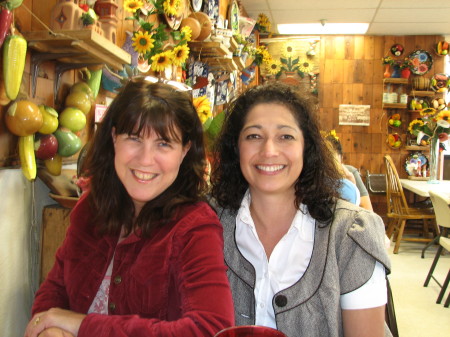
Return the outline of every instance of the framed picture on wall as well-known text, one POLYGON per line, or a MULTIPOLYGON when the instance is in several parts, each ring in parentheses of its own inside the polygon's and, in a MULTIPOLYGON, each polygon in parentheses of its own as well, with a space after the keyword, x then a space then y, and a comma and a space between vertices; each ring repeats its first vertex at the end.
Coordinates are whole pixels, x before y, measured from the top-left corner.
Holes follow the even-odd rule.
POLYGON ((349 125, 366 126, 370 126, 370 105, 362 105, 340 104, 339 107, 339 125, 349 125))

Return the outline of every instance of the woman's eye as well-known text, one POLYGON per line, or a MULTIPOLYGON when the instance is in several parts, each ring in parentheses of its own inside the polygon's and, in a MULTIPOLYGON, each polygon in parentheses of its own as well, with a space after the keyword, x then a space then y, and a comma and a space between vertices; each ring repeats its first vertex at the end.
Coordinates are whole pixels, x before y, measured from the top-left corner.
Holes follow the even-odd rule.
POLYGON ((160 143, 159 141, 159 146, 162 147, 171 147, 171 143, 166 141, 161 141, 160 143))
POLYGON ((256 134, 250 134, 248 135, 244 138, 250 140, 255 139, 259 139, 261 138, 260 135, 256 134))
POLYGON ((280 137, 284 140, 294 140, 295 138, 291 135, 290 135, 286 134, 288 135, 283 135, 280 137))
POLYGON ((140 141, 141 139, 141 138, 135 135, 129 135, 128 138, 129 140, 134 141, 140 141))

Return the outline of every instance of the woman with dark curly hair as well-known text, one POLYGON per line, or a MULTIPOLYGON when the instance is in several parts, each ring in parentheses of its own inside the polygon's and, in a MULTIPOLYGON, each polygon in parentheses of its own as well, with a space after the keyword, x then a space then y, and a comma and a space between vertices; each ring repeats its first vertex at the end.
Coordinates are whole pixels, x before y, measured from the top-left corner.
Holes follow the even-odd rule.
POLYGON ((70 224, 65 241, 57 252, 55 265, 36 294, 32 310, 33 316, 24 335, 28 337, 83 336, 136 337, 145 336, 184 337, 213 336, 219 331, 232 325, 234 320, 231 294, 224 264, 222 227, 216 214, 206 202, 205 161, 202 126, 189 95, 169 84, 153 83, 150 77, 131 80, 115 98, 98 128, 87 154, 86 170, 90 183, 88 191, 84 193, 71 213, 70 224))
POLYGON ((339 176, 331 152, 320 133, 317 119, 309 102, 290 87, 277 82, 252 88, 245 92, 231 105, 215 149, 216 156, 211 177, 212 192, 224 230, 225 256, 234 302, 236 325, 263 325, 278 329, 290 337, 300 336, 317 337, 331 336, 362 337, 391 335, 384 321, 384 312, 387 296, 385 276, 391 266, 384 245, 384 224, 379 216, 338 198, 339 176))

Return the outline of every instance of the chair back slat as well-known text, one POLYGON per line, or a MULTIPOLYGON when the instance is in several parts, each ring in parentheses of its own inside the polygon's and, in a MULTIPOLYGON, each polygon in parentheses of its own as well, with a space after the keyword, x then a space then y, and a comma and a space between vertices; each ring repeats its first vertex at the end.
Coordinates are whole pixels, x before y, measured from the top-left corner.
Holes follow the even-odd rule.
POLYGON ((431 190, 429 192, 430 198, 432 202, 436 217, 436 221, 439 226, 443 227, 450 228, 450 208, 447 200, 445 196, 441 193, 431 190))
POLYGON ((410 213, 409 209, 400 180, 398 173, 392 159, 389 155, 385 155, 384 159, 386 167, 386 172, 387 203, 387 207, 388 213, 404 214, 408 214, 410 213))

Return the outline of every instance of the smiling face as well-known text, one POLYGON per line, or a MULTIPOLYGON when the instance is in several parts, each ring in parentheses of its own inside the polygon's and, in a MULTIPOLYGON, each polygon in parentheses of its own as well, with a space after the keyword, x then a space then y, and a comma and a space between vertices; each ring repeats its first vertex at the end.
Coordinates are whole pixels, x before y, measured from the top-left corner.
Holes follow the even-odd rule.
MULTIPOLYGON (((164 140, 152 130, 140 136, 135 135, 121 134, 116 135, 114 129, 112 135, 114 144, 115 154, 114 164, 117 175, 127 191, 134 203, 137 216, 145 203, 155 198, 165 191, 175 180, 178 174, 180 166, 184 158, 190 147, 190 144, 183 147, 180 141, 174 139, 164 140)), ((176 128, 177 139, 181 138, 181 132, 176 128)))
POLYGON ((251 193, 275 194, 288 192, 294 194, 294 186, 303 168, 303 161, 304 139, 303 134, 292 113, 286 106, 274 103, 263 103, 255 106, 249 111, 239 138, 240 168, 249 185, 251 193))

